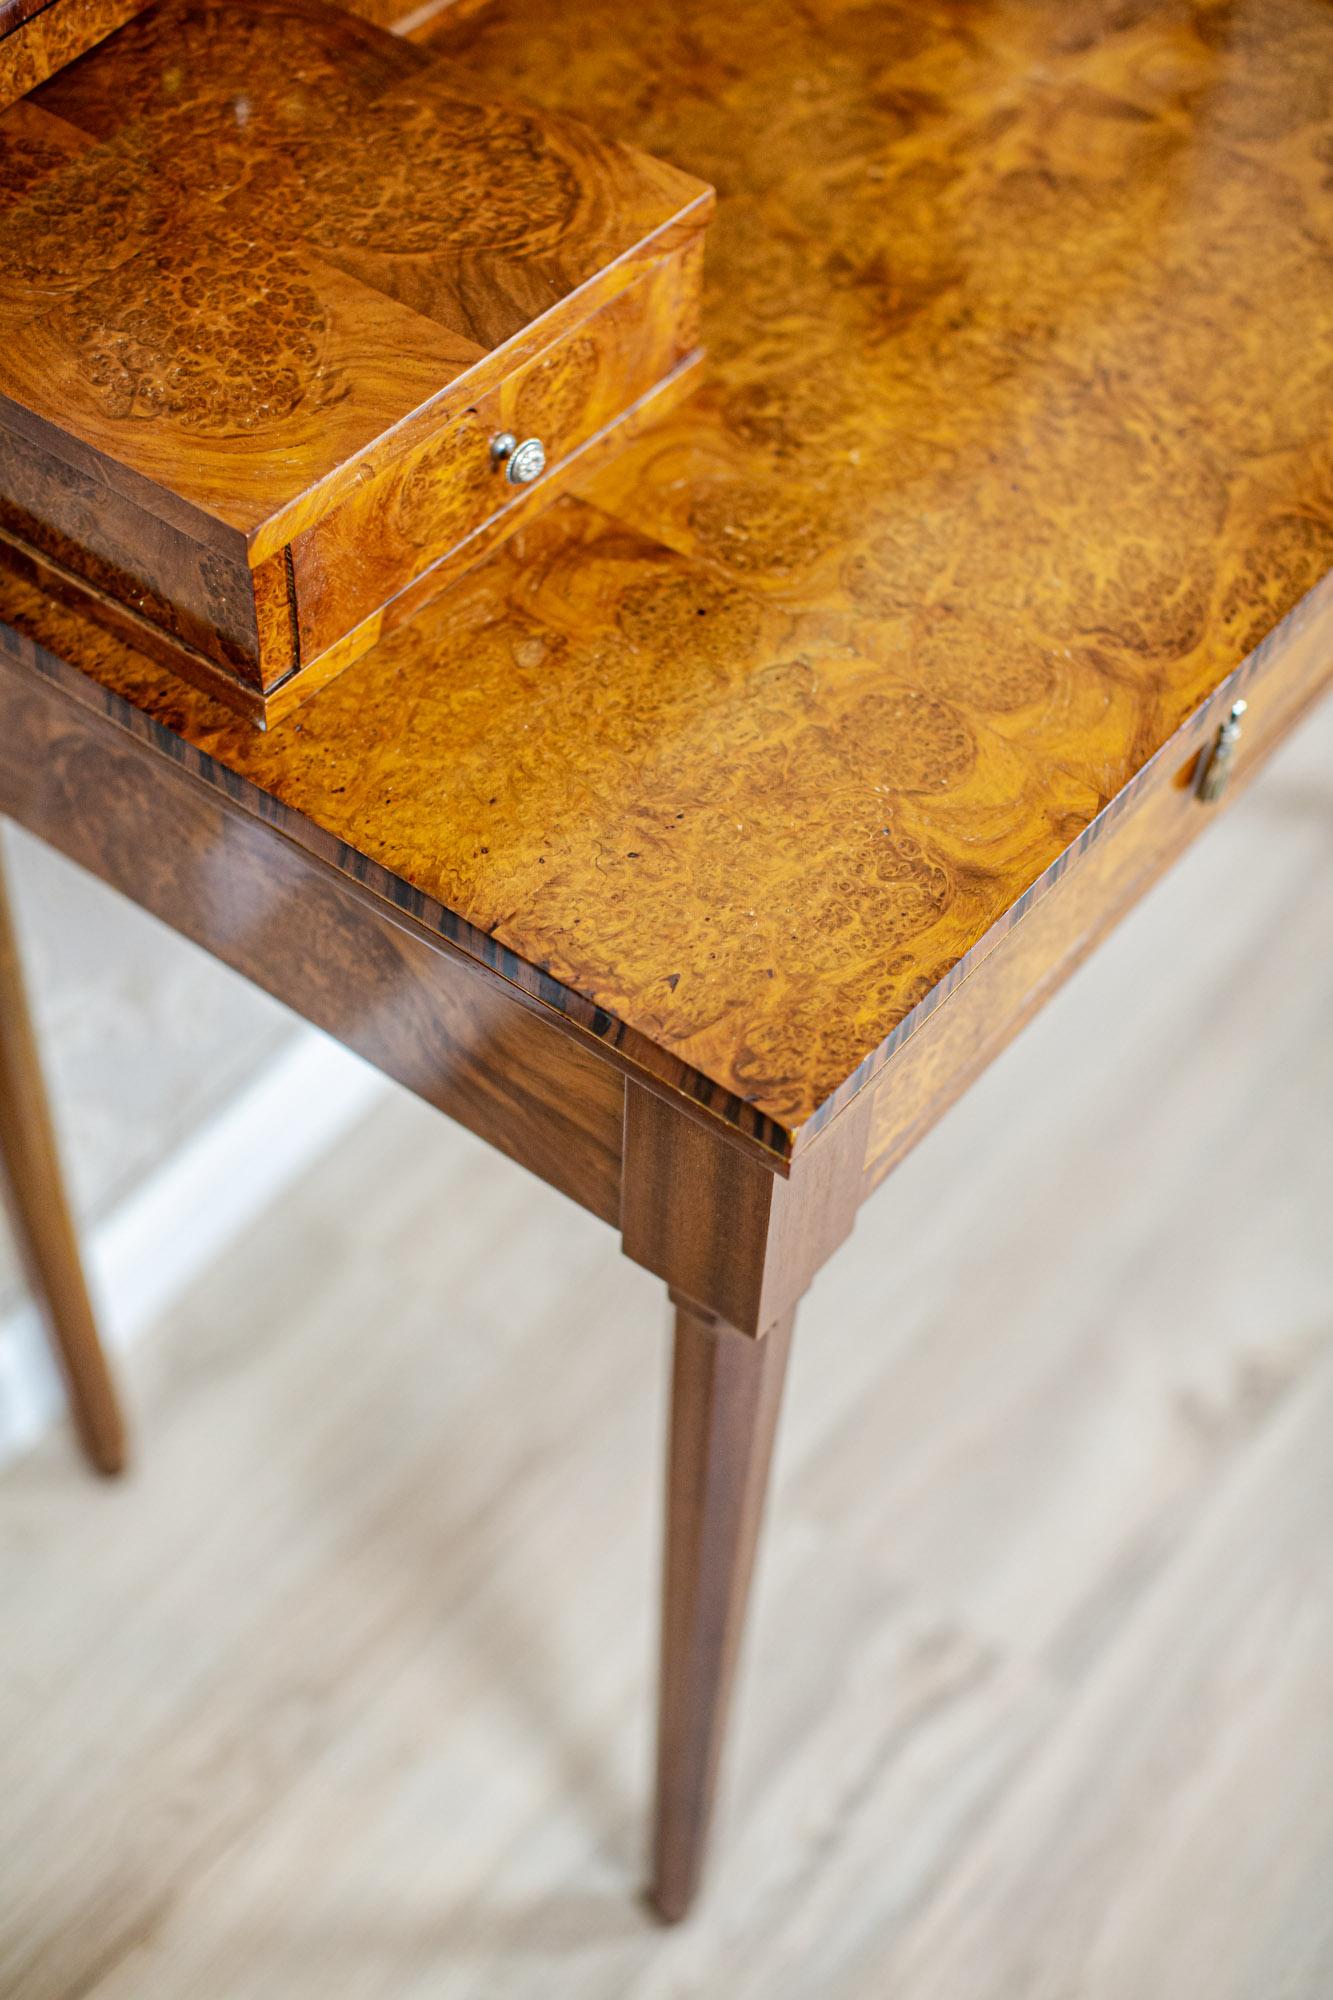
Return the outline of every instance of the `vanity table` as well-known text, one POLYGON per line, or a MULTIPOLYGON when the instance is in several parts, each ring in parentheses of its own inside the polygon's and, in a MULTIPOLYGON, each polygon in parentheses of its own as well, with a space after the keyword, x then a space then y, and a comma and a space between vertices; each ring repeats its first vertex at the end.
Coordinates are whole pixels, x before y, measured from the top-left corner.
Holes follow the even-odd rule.
MULTIPOLYGON (((1232 798, 1333 677, 1333 15, 1308 0, 1241 6, 975 4, 949 10, 822 0, 800 8, 492 0, 447 11, 428 45, 480 91, 529 99, 648 149, 719 191, 705 272, 705 381, 267 733, 16 570, 0 578, 0 808, 611 1225, 624 1253, 662 1278, 675 1308, 653 1896, 664 1918, 682 1917, 698 1887, 792 1326, 800 1298, 874 1189, 1116 921, 1232 798)), ((115 1471, 123 1439, 65 1217, 12 946, 0 952, 0 1127, 16 1214, 93 1461, 115 1471)))

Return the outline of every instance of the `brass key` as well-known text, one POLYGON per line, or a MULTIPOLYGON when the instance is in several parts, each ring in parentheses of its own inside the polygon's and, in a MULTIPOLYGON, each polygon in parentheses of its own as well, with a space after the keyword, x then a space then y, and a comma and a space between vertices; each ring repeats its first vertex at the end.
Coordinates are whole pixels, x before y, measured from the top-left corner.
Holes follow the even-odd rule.
POLYGON ((1241 736, 1241 720, 1248 706, 1243 699, 1238 699, 1221 725, 1213 745, 1204 754, 1196 781, 1196 795, 1201 802, 1212 803, 1219 799, 1225 790, 1241 736))

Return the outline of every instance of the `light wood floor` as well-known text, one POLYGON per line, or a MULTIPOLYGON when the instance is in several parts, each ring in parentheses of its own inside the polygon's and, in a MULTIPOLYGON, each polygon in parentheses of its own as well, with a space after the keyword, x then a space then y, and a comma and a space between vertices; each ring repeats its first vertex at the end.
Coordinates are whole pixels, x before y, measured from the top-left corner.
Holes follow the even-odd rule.
POLYGON ((1325 711, 877 1197, 804 1309, 717 1866, 698 1920, 664 1935, 635 1906, 646 1777, 665 1316, 656 1284, 618 1259, 608 1232, 397 1094, 190 1299, 138 1358, 141 1469, 119 1492, 92 1485, 59 1439, 0 1480, 0 1992, 9 2000, 907 2000, 1327 2000, 1333 1988, 1333 710, 1325 711))

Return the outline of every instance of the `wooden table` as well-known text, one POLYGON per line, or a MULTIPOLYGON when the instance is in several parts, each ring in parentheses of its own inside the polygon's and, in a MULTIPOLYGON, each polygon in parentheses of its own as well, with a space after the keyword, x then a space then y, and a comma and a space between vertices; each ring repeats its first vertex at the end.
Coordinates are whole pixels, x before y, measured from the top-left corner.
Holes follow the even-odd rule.
MULTIPOLYGON (((266 737, 16 578, 4 582, 0 664, 0 807, 618 1229, 624 1252, 666 1280, 676 1311, 653 1898, 678 1918, 696 1891, 795 1306, 866 1196, 1214 812, 1195 795, 1197 768, 1240 692, 1249 704, 1231 794, 1314 699, 1333 671, 1333 330, 1333 16, 1314 0, 1241 8, 991 3, 935 10, 814 0, 806 4, 499 0, 449 21, 435 43, 485 85, 571 109, 715 182, 721 195, 709 276, 705 391, 266 737)), ((120 1427, 83 1299, 10 952, 1 955, 0 1124, 16 1206, 95 1460, 120 1463, 120 1427)))

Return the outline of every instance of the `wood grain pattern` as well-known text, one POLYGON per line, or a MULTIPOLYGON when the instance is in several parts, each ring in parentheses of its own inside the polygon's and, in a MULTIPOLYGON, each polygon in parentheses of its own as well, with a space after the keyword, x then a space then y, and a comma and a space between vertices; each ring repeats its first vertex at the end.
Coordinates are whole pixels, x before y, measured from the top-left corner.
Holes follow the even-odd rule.
MULTIPOLYGON (((462 570, 479 560, 499 540, 549 504, 549 492, 576 477, 674 407, 695 389, 704 358, 698 350, 580 447, 545 480, 487 517, 441 564, 432 563, 395 596, 314 659, 263 691, 241 680, 220 681, 213 654, 222 641, 219 632, 206 633, 208 652, 180 636, 189 622, 178 600, 165 604, 160 625, 91 579, 103 566, 79 551, 83 575, 0 526, 0 560, 11 575, 32 582, 45 594, 89 615, 105 630, 207 694, 219 695, 227 707, 264 729, 280 722, 376 642, 401 627, 444 586, 444 571, 462 570)), ((294 639, 297 628, 287 596, 285 559, 280 555, 248 573, 257 624, 269 623, 275 654, 285 632, 294 639)), ((221 571, 209 566, 210 581, 216 583, 221 571)))
POLYGON ((107 597, 124 606, 136 629, 142 625, 180 643, 161 656, 173 662, 179 649, 202 654, 211 665, 237 674, 261 657, 292 662, 293 652, 282 555, 256 569, 204 546, 183 530, 130 507, 106 504, 105 484, 92 471, 54 464, 38 445, 0 426, 0 530, 17 545, 15 556, 66 570, 73 585, 87 584, 82 602, 107 597), (268 626, 261 646, 261 623, 268 626))
POLYGON ((666 1922, 678 1922, 689 1912, 700 1882, 768 1482, 792 1332, 790 1312, 757 1343, 682 1303, 676 1309, 669 1443, 658 1736, 658 1769, 651 1894, 654 1906, 666 1922))
POLYGON ((773 1172, 772 1164, 723 1141, 717 1122, 701 1123, 681 1104, 631 1081, 626 1085, 621 1214, 622 1246, 626 1254, 665 1280, 673 1295, 749 1336, 761 1336, 780 1319, 787 1319, 825 1261, 849 1234, 864 1191, 862 1173, 867 1122, 872 1106, 869 1094, 841 1121, 836 1142, 823 1144, 798 1162, 788 1178, 773 1172))
POLYGON ((1204 806, 1195 793, 1198 759, 1212 742, 1233 697, 1229 691, 1176 733, 1114 805, 1104 835, 1079 854, 1038 903, 1015 911, 1018 920, 957 984, 949 982, 901 1039, 895 1038, 874 1091, 866 1154, 867 1190, 878 1184, 1192 840, 1205 831, 1263 767, 1266 756, 1333 682, 1333 636, 1321 620, 1304 623, 1270 669, 1244 680, 1247 707, 1239 755, 1222 799, 1204 806))
POLYGON ((11 664, 0 662, 0 810, 200 944, 417 1094, 605 1220, 619 1221, 624 1080, 568 1024, 525 1001, 423 930, 142 743, 114 730, 53 689, 33 689, 11 664))
POLYGON ((937 14, 824 0, 796 12, 652 3, 630 15, 594 0, 561 9, 500 0, 445 25, 437 46, 482 93, 516 88, 619 131, 633 102, 636 136, 725 191, 707 269, 704 332, 713 360, 705 394, 450 590, 263 741, 65 612, 14 587, 8 615, 152 718, 215 771, 251 781, 297 838, 339 844, 408 908, 441 910, 460 941, 588 1024, 623 1055, 789 1160, 1016 916, 1035 907, 1079 846, 1125 829, 1106 808, 1183 724, 1247 665, 1267 671, 1329 603, 1282 623, 1326 572, 1333 534, 1322 381, 1330 356, 1328 202, 1321 181, 1333 20, 1303 0, 1271 7, 1262 44, 1227 37, 1215 6, 1054 15, 1009 1, 937 14))
POLYGON ((55 1353, 66 1382, 75 1427, 91 1463, 100 1473, 117 1474, 124 1468, 127 1450, 126 1428, 115 1385, 99 1340, 62 1177, 59 1157, 27 1003, 22 965, 3 870, 0 864, 0 1187, 34 1296, 48 1324, 55 1353))
MULTIPOLYGON (((625 38, 604 0, 550 18, 530 0, 501 0, 442 31, 484 101, 522 75, 608 120, 624 110, 626 60, 654 73, 634 100, 678 133, 677 157, 715 170, 732 216, 709 309, 722 363, 709 395, 529 526, 445 599, 421 609, 267 744, 63 606, 17 583, 4 599, 20 636, 4 642, 14 701, 40 697, 60 732, 78 710, 69 755, 43 758, 43 730, 4 778, 20 805, 149 894, 158 862, 140 853, 165 771, 179 799, 217 801, 255 884, 280 851, 316 919, 325 860, 448 939, 560 1008, 630 1069, 617 1205, 626 1250, 675 1286, 682 1317, 666 1628, 657 1900, 679 1915, 697 1879, 745 1590, 790 1307, 922 1115, 864 1087, 939 1014, 941 1065, 920 1094, 937 1105, 1078 949, 1080 923, 1103 920, 1144 878, 1136 862, 1184 837, 1192 807, 1183 780, 1221 705, 1247 685, 1278 731, 1325 679, 1333 602, 1328 448, 1320 401, 1330 362, 1324 160, 1333 42, 1302 0, 1279 0, 1257 44, 1210 5, 1071 16, 1000 1, 934 15, 821 1, 793 16, 649 5, 625 38), (1314 66, 1326 89, 1291 105, 1281 88, 1314 66), (97 796, 112 746, 134 774, 97 796)), ((357 220, 346 183, 338 189, 337 275, 426 318, 411 244, 357 220)), ((314 976, 340 961, 315 923, 273 947, 305 1006, 314 976)), ((477 1103, 525 1057, 518 1043, 477 1052, 456 1099, 486 1131, 477 1103)), ((218 913, 218 890, 189 892, 167 868, 163 905, 218 913)), ((494 1127, 520 1157, 539 1143, 507 1098, 494 1127)), ((367 129, 430 143, 401 85, 407 111, 367 129)), ((538 176, 526 230, 545 231, 560 203, 538 176)), ((540 1090, 521 1109, 549 1136, 559 1110, 540 1090)), ((501 237, 515 218, 488 192, 479 210, 501 237)), ((486 313, 531 303, 500 288, 486 313)))
POLYGON ((5 0, 0 7, 0 111, 116 30, 146 4, 148 0, 5 0))
POLYGON ((42 9, 51 0, 0 0, 0 35, 8 35, 42 9))
POLYGON ((0 324, 11 340, 0 368, 0 482, 7 532, 95 587, 84 600, 97 616, 109 595, 190 650, 183 670, 267 720, 273 690, 300 677, 303 693, 334 646, 342 664, 375 640, 374 613, 443 562, 482 526, 513 526, 523 509, 489 447, 511 418, 544 440, 551 471, 530 497, 558 492, 581 449, 688 359, 698 342, 699 258, 691 253, 712 201, 701 184, 561 118, 466 94, 406 43, 312 0, 263 0, 251 11, 204 0, 166 0, 41 92, 9 148, 23 177, 0 219, 0 255, 8 268, 0 324), (34 112, 56 136, 35 170, 27 138, 34 112))
POLYGON ((505 377, 436 434, 397 456, 382 477, 368 481, 323 518, 294 536, 290 544, 301 659, 314 661, 392 597, 451 558, 484 526, 506 533, 550 501, 582 468, 580 450, 677 369, 698 346, 698 257, 687 249, 661 256, 617 295, 505 377), (510 486, 496 475, 489 440, 506 431, 517 437, 540 436, 552 469, 530 488, 510 486))
MULTIPOLYGON (((678 638, 677 679, 659 685, 655 712, 673 729, 687 717, 692 678, 713 647, 735 663, 736 601, 668 552, 647 546, 589 510, 558 502, 546 519, 523 534, 509 558, 515 604, 527 590, 558 606, 574 598, 574 608, 556 620, 523 619, 521 647, 496 634, 487 616, 493 582, 484 572, 451 593, 440 609, 452 627, 430 652, 407 651, 398 688, 413 719, 394 755, 395 793, 378 793, 377 720, 360 699, 356 668, 303 713, 294 731, 261 740, 210 703, 196 702, 178 683, 51 600, 9 580, 5 600, 16 625, 96 675, 110 693, 118 722, 188 760, 211 783, 227 786, 298 840, 328 855, 473 954, 578 1022, 645 1075, 673 1084, 689 1103, 707 1106, 739 1134, 757 1139, 774 1165, 784 1168, 923 1026, 973 968, 1005 943, 1056 886, 1076 872, 1102 843, 1124 841, 1159 769, 1174 776, 1208 736, 1233 695, 1230 681, 1162 756, 1162 762, 1118 795, 1115 811, 1090 812, 1083 834, 1065 845, 1072 813, 1052 799, 1045 804, 1049 861, 1006 909, 990 903, 994 916, 932 983, 918 975, 895 1028, 803 1125, 765 1112, 748 1094, 722 1088, 702 1063, 683 1060, 667 1031, 674 988, 665 978, 648 1020, 622 999, 613 1012, 604 986, 585 996, 564 963, 540 965, 511 916, 502 922, 472 892, 523 864, 534 899, 545 886, 547 868, 563 861, 573 920, 589 922, 572 902, 577 885, 587 888, 604 920, 613 911, 619 928, 646 921, 632 897, 636 871, 624 865, 625 889, 593 863, 607 851, 607 834, 597 821, 576 824, 570 813, 602 793, 601 772, 638 789, 643 777, 624 753, 640 737, 639 717, 620 704, 620 734, 604 730, 596 757, 583 772, 552 765, 558 726, 608 698, 604 685, 582 674, 583 662, 568 636, 578 612, 578 543, 615 548, 631 583, 642 577, 651 615, 653 596, 664 600, 678 638), (400 858, 407 850, 418 856, 421 789, 439 743, 450 745, 451 765, 446 793, 476 825, 470 854, 450 856, 451 874, 432 877, 437 894, 426 896, 400 858), (450 652, 458 663, 457 675, 431 675, 422 668, 450 652), (553 720, 553 731, 536 738, 528 732, 535 715, 553 720), (374 804, 376 840, 364 839, 374 804), (247 774, 239 790, 225 773, 247 774), (701 607, 714 626, 695 625, 701 607), (524 845, 540 829, 537 852, 524 845)), ((1324 598, 1314 598, 1247 664, 1245 686, 1252 697, 1267 674, 1285 665, 1296 696, 1287 721, 1327 679, 1330 623, 1324 598)), ((720 815, 703 829, 718 839, 711 908, 730 909, 743 898, 752 933, 760 906, 748 881, 727 889, 735 851, 723 848, 720 815)), ((890 912, 912 913, 913 867, 922 867, 908 846, 883 892, 890 912)), ((732 936, 709 913, 698 970, 713 979, 713 958, 730 961, 732 936)), ((26 650, 16 631, 9 643, 19 658, 68 686, 78 685, 51 651, 26 650)), ((1040 807, 1037 777, 1012 748, 995 746, 1007 776, 1019 775, 1031 811, 1040 807)), ((979 791, 997 842, 1033 836, 1038 820, 1006 828, 1003 805, 979 791)), ((655 784, 651 811, 678 825, 680 789, 655 784)), ((943 813, 926 799, 921 808, 930 830, 960 826, 948 800, 943 813)), ((1006 879, 998 866, 993 877, 978 872, 970 887, 979 900, 1006 879)), ((682 842, 678 856, 659 849, 683 875, 698 853, 696 844, 682 842)), ((630 808, 612 795, 605 806, 605 827, 613 830, 630 808)), ((810 1062, 824 1055, 840 1025, 834 1017, 819 1024, 823 1040, 810 1062)), ((957 912, 944 910, 937 917, 939 936, 952 939, 957 912)), ((1208 824, 1204 811, 1185 814, 1185 837, 1208 824)), ((430 612, 403 630, 402 639, 419 638, 430 612)), ((668 898, 654 911, 659 925, 677 911, 668 898)), ((643 804, 632 823, 639 838, 650 820, 643 804)), ((780 1022, 779 996, 759 985, 780 1022)), ((646 596, 630 587, 629 602, 636 613, 646 596)), ((928 896, 918 890, 918 907, 932 913, 928 896)), ((900 976, 913 962, 905 953, 897 960, 900 976)), ((970 855, 966 843, 959 850, 960 874, 970 855)), ((624 851, 626 864, 643 852, 624 851)), ((590 644, 594 661, 606 654, 590 644)))

